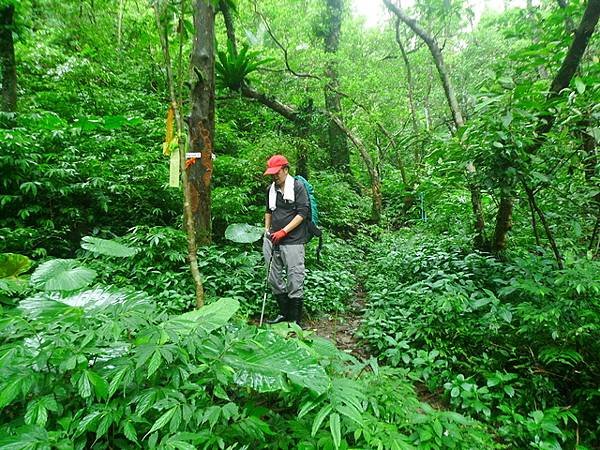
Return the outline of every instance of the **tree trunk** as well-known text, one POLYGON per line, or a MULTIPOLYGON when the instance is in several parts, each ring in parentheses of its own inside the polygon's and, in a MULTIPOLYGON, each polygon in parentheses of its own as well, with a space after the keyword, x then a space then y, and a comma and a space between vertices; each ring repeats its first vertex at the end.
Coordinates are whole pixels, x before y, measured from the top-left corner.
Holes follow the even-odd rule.
POLYGON ((235 34, 234 29, 233 19, 228 3, 227 5, 227 0, 219 0, 219 8, 223 15, 224 20, 226 27, 226 31, 228 39, 232 46, 233 50, 233 55, 237 57, 237 46, 235 34))
MULTIPOLYGON (((416 111, 414 99, 414 82, 412 76, 412 72, 409 60, 405 50, 399 32, 400 20, 401 19, 397 18, 396 25, 396 40, 401 52, 405 67, 407 79, 409 104, 411 115, 411 120, 413 128, 414 133, 417 134, 419 133, 419 129, 417 120, 416 115, 416 111)), ((414 161, 418 165, 421 161, 414 161)))
POLYGON ((375 168, 372 185, 372 206, 371 221, 377 225, 381 220, 382 208, 382 200, 381 183, 380 174, 378 168, 375 168))
MULTIPOLYGON (((408 92, 409 105, 411 116, 411 122, 415 136, 419 134, 419 129, 414 98, 414 93, 415 89, 411 66, 406 52, 400 36, 400 19, 397 17, 396 26, 396 40, 401 52, 402 58, 404 62, 406 72, 408 92)), ((419 145, 416 145, 414 150, 415 180, 415 184, 419 183, 421 159, 421 155, 419 145)), ((407 175, 403 174, 404 183, 408 187, 405 179, 407 175)), ((403 165, 400 170, 404 171, 403 165)))
POLYGON ((431 114, 431 107, 430 98, 433 82, 433 76, 431 68, 428 72, 427 84, 427 88, 425 94, 423 98, 424 109, 425 121, 425 126, 427 131, 431 130, 433 126, 431 114))
POLYGON ((533 231, 536 244, 539 247, 541 247, 541 244, 537 227, 536 212, 533 204, 530 197, 528 195, 528 202, 530 209, 531 219, 532 231, 533 231))
POLYGON ((399 171, 400 169, 401 178, 406 190, 412 191, 414 187, 412 183, 410 183, 407 175, 403 156, 401 153, 400 155, 401 149, 399 149, 395 139, 387 129, 378 121, 377 125, 381 131, 389 141, 392 146, 396 151, 396 155, 399 171))
POLYGON ((512 228, 512 221, 513 199, 510 195, 502 192, 496 220, 496 223, 494 237, 492 244, 492 249, 493 253, 498 254, 507 248, 507 237, 508 233, 512 228))
POLYGON ((543 227, 551 247, 556 259, 558 268, 562 270, 564 268, 562 256, 561 255, 549 225, 546 219, 545 215, 541 209, 537 204, 533 190, 523 181, 523 186, 525 190, 529 200, 531 206, 537 213, 540 218, 543 227))
MULTIPOLYGON (((484 251, 489 251, 489 245, 484 233, 485 225, 483 208, 480 190, 473 181, 469 181, 468 186, 471 196, 471 201, 472 209, 474 214, 475 222, 474 224, 475 234, 474 242, 475 248, 484 251)), ((474 172, 467 170, 467 177, 469 180, 474 176, 474 172)))
POLYGON ((493 239, 491 243, 491 252, 498 255, 506 249, 507 245, 507 238, 508 234, 512 228, 512 217, 514 197, 516 193, 515 185, 515 181, 513 177, 509 175, 509 169, 513 166, 514 162, 510 160, 501 154, 496 154, 496 164, 502 174, 499 181, 500 187, 500 203, 496 214, 496 218, 493 239))
POLYGON ((191 113, 189 118, 190 150, 195 153, 202 153, 198 161, 193 159, 188 171, 192 202, 192 211, 194 219, 197 243, 201 245, 209 245, 212 240, 211 209, 211 180, 213 168, 212 158, 213 150, 215 119, 215 47, 214 21, 215 15, 214 9, 210 1, 196 0, 193 5, 195 30, 191 60, 192 77, 191 102, 191 113))
POLYGON ((441 80, 445 94, 452 116, 454 123, 457 129, 464 125, 464 120, 458 104, 458 102, 446 68, 441 50, 435 38, 430 35, 418 24, 416 20, 406 16, 402 10, 388 0, 383 1, 388 8, 397 18, 403 22, 416 34, 423 40, 428 47, 433 58, 441 80))
POLYGON ((382 207, 382 199, 380 174, 364 144, 358 136, 357 136, 348 129, 338 117, 331 115, 330 117, 334 122, 346 135, 359 151, 370 177, 372 194, 372 220, 374 223, 378 223, 381 217, 382 207))
MULTIPOLYGON (((309 178, 309 172, 308 161, 309 161, 307 140, 310 132, 309 126, 309 122, 305 120, 301 120, 295 123, 298 137, 296 157, 296 174, 301 176, 308 180, 309 178)), ((309 102, 308 106, 304 108, 302 116, 305 117, 310 117, 314 112, 312 102, 309 102)))
POLYGON ((180 171, 182 176, 183 192, 183 205, 184 227, 186 231, 188 248, 188 260, 190 264, 190 269, 196 292, 196 307, 200 308, 204 306, 204 292, 202 279, 199 269, 197 259, 197 249, 195 235, 195 230, 191 205, 190 194, 190 185, 185 166, 185 145, 182 139, 183 132, 185 127, 184 122, 175 93, 175 84, 171 66, 170 54, 167 34, 161 25, 159 9, 155 5, 155 10, 157 27, 165 61, 167 76, 167 83, 172 106, 175 114, 177 129, 177 137, 180 165, 180 171))
POLYGON ((2 110, 6 112, 15 112, 17 103, 17 83, 16 66, 13 37, 14 19, 14 5, 10 5, 0 8, 0 65, 2 68, 2 110))
POLYGON ((600 246, 600 239, 597 239, 599 235, 600 225, 600 213, 597 217, 595 225, 590 239, 589 248, 593 255, 597 253, 600 246))
MULTIPOLYGON (((325 36, 325 52, 329 58, 325 69, 325 74, 329 81, 325 87, 325 105, 326 109, 329 113, 338 116, 341 112, 341 97, 338 92, 339 84, 337 70, 337 63, 335 59, 339 44, 339 38, 342 20, 343 8, 343 0, 326 0, 327 6, 327 32, 325 36)), ((330 117, 328 124, 328 133, 330 152, 330 158, 331 166, 338 172, 347 174, 350 170, 350 154, 346 136, 334 122, 330 117)))
POLYGON ((301 176, 308 180, 309 178, 308 161, 308 157, 306 145, 302 138, 298 143, 296 157, 296 174, 301 176))

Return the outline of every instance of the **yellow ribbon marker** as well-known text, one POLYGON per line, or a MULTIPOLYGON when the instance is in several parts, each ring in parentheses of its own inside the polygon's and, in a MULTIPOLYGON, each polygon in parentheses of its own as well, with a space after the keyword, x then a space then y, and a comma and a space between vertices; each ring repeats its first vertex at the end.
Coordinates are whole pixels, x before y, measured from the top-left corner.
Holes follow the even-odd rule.
POLYGON ((171 104, 167 112, 166 123, 166 132, 165 141, 163 145, 163 155, 168 156, 171 154, 171 144, 173 140, 174 136, 174 108, 171 104))

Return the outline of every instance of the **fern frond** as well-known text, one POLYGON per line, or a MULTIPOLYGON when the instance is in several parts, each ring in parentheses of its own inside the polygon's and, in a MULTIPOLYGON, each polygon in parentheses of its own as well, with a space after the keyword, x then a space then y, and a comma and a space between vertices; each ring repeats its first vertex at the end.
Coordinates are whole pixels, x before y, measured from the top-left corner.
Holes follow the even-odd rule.
POLYGON ((555 363, 566 365, 571 367, 575 366, 583 361, 583 356, 578 352, 572 349, 555 347, 546 347, 541 350, 539 356, 540 361, 547 365, 555 363))
POLYGON ((249 51, 249 45, 243 45, 237 54, 236 53, 231 42, 227 42, 227 52, 221 51, 217 51, 218 60, 215 64, 218 86, 222 88, 228 88, 235 91, 239 90, 246 77, 260 66, 271 62, 271 59, 260 59, 260 52, 249 51))

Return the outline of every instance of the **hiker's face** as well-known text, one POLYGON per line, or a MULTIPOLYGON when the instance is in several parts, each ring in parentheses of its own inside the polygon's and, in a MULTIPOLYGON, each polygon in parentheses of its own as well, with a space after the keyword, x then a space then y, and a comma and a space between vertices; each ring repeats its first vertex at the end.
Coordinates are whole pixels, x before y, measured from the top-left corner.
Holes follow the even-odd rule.
POLYGON ((277 173, 272 175, 272 178, 275 183, 279 186, 283 186, 288 172, 288 168, 281 168, 277 173))

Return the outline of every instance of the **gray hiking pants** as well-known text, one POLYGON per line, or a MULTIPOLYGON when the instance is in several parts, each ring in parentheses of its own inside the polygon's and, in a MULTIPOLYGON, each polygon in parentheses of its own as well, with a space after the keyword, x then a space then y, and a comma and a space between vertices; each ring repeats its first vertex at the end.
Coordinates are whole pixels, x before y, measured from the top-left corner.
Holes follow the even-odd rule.
MULTIPOLYGON (((270 274, 268 278, 273 294, 278 294, 287 293, 289 298, 303 298, 303 292, 305 273, 305 251, 304 244, 296 244, 292 245, 281 245, 275 246, 270 274), (284 277, 284 269, 287 276, 287 283, 284 277)), ((273 243, 267 238, 263 238, 263 253, 267 269, 268 270, 269 263, 273 249, 273 243)))

